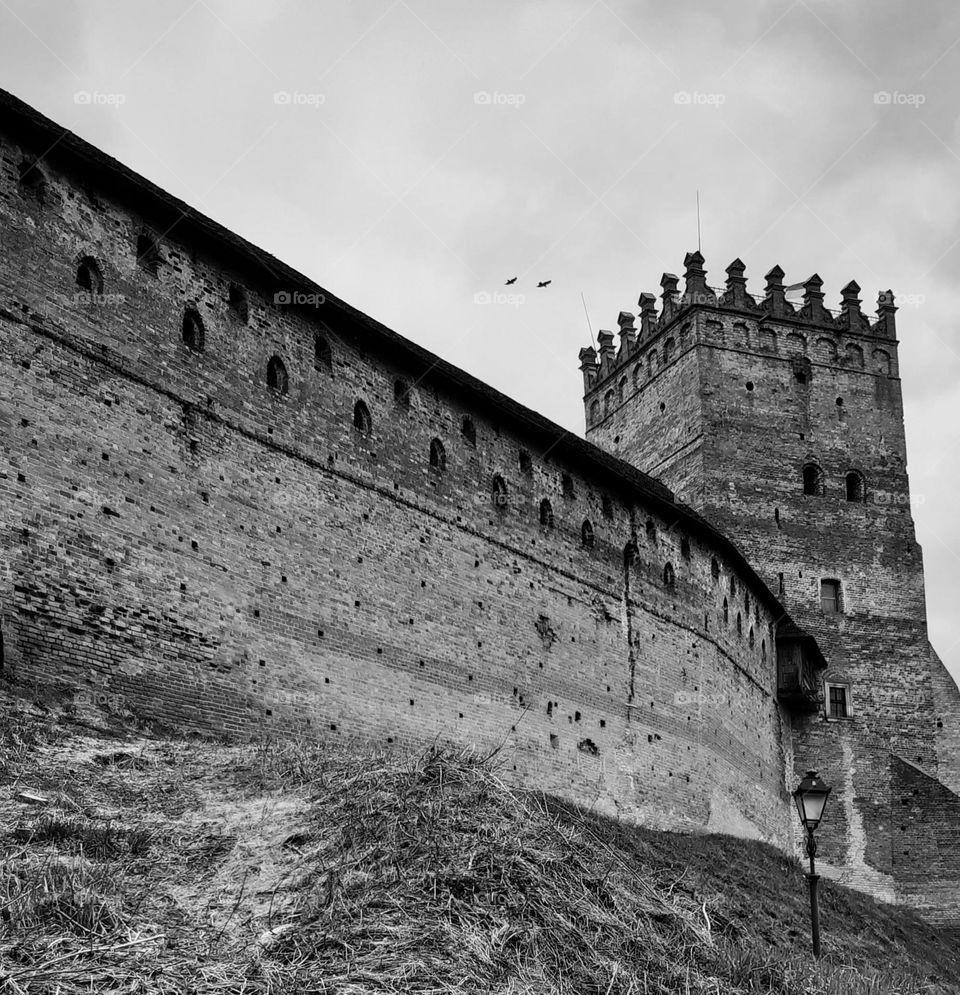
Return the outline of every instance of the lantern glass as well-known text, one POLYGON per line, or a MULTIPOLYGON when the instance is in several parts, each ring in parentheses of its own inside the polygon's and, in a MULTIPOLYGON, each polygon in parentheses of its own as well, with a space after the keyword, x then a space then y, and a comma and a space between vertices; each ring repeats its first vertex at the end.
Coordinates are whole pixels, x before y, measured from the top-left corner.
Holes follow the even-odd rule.
POLYGON ((803 780, 794 793, 794 797, 799 816, 805 827, 809 830, 815 830, 821 820, 831 789, 821 781, 816 772, 810 771, 803 780))

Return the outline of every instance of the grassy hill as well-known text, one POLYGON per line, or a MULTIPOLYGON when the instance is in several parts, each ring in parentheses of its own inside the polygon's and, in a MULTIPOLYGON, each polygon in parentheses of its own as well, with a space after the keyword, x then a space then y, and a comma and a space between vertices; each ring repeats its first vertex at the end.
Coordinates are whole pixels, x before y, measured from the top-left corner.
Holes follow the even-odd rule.
POLYGON ((737 995, 741 993, 877 995, 960 992, 960 949, 912 915, 827 882, 822 893, 825 960, 810 966, 806 885, 799 864, 765 845, 718 836, 687 836, 624 826, 544 795, 511 791, 498 779, 497 760, 430 750, 417 755, 379 754, 290 742, 237 746, 179 740, 75 715, 70 708, 14 697, 7 689, 0 702, 0 994, 115 993, 573 993, 580 995, 737 995))

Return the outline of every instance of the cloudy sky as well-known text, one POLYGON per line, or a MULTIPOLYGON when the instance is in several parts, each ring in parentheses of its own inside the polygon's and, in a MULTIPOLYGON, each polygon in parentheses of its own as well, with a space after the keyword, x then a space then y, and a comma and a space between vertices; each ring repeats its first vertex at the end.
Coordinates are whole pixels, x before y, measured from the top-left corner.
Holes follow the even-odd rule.
POLYGON ((315 0, 84 0, 0 0, 0 85, 144 175, 395 329, 577 433, 583 434, 577 350, 589 340, 581 292, 594 327, 614 328, 618 310, 635 310, 640 291, 657 292, 661 271, 682 272, 682 255, 696 245, 696 190, 701 190, 703 248, 711 282, 721 284, 725 265, 739 255, 756 292, 767 269, 779 262, 791 284, 819 271, 831 307, 845 282, 856 278, 871 312, 878 292, 890 286, 902 301, 898 321, 914 516, 924 550, 931 637, 955 675, 960 678, 959 579, 960 340, 956 273, 960 256, 960 6, 947 0, 829 2, 818 0, 650 2, 646 0, 366 0, 337 4, 315 0), (516 274, 516 299, 480 304, 516 274))

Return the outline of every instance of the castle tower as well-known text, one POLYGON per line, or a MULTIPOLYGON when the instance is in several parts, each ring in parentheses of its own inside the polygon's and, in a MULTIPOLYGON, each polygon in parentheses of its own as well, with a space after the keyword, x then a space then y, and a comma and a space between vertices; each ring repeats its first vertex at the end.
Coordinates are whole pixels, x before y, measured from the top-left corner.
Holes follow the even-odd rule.
MULTIPOLYGON (((777 265, 766 274, 766 289, 759 300, 746 291, 745 266, 739 259, 728 265, 725 289, 710 288, 699 251, 686 256, 684 294, 675 275, 663 274, 660 309, 651 293, 640 294, 640 332, 622 321, 619 350, 610 333, 600 333, 600 352, 581 350, 588 439, 660 479, 734 540, 800 626, 815 636, 829 664, 812 689, 791 697, 795 777, 812 766, 837 788, 830 818, 823 827, 823 856, 845 880, 886 897, 928 907, 939 901, 919 892, 940 874, 943 904, 960 906, 960 846, 951 830, 960 816, 955 722, 960 694, 928 644, 921 554, 911 516, 893 295, 881 292, 874 320, 864 315, 856 282, 842 288, 839 312, 826 309, 819 275, 788 288, 777 265)), ((789 662, 781 658, 781 700, 791 703, 789 662)))

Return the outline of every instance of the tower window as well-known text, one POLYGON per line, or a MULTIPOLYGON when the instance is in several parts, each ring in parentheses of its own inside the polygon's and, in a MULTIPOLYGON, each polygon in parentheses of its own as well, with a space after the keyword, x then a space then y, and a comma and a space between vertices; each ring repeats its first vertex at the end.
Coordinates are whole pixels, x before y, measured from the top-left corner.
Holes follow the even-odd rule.
POLYGON ((608 390, 605 395, 604 400, 604 416, 607 416, 612 410, 614 403, 614 395, 612 390, 608 390))
POLYGON ((821 609, 824 614, 834 614, 842 612, 842 599, 841 584, 839 580, 831 579, 823 579, 821 582, 821 609))
POLYGON ((42 206, 45 200, 46 188, 46 179, 36 160, 26 159, 19 164, 18 171, 18 178, 21 189, 25 195, 33 199, 42 206))
POLYGON ((555 523, 554 519, 554 515, 550 501, 544 498, 540 503, 540 522, 541 526, 552 529, 555 523))
POLYGON ((280 357, 275 355, 269 360, 267 368, 267 384, 270 389, 282 395, 287 394, 289 388, 287 371, 280 357))
POLYGON ((593 548, 595 544, 595 536, 592 524, 589 520, 585 520, 582 525, 581 530, 581 535, 582 545, 587 548, 593 548))
POLYGON ((594 400, 590 405, 589 412, 589 420, 590 424, 596 424, 600 419, 600 404, 598 400, 594 400))
POLYGON ((332 352, 329 344, 327 340, 324 336, 317 334, 314 340, 314 368, 319 371, 320 370, 332 371, 332 352))
POLYGON ((657 532, 655 523, 652 520, 648 519, 645 526, 646 534, 648 541, 655 543, 657 538, 657 532))
POLYGON ((845 477, 845 483, 846 501, 860 503, 865 502, 865 484, 863 475, 857 471, 849 471, 845 477))
POLYGON ((684 559, 689 560, 691 555, 689 539, 684 535, 681 539, 680 547, 681 557, 684 559))
POLYGON ((244 324, 248 323, 249 313, 247 294, 243 287, 236 284, 230 284, 228 294, 228 308, 232 316, 237 320, 244 324))
POLYGON ((738 636, 742 636, 742 616, 740 612, 737 612, 736 627, 738 636))
POLYGON ((803 494, 810 496, 821 496, 824 491, 822 470, 817 464, 812 462, 804 465, 802 473, 803 485, 803 494))
POLYGON ((720 566, 715 556, 711 560, 711 574, 712 578, 715 582, 719 579, 720 575, 720 566))
POLYGON ((363 435, 369 435, 372 429, 372 419, 367 405, 361 400, 357 400, 355 404, 353 420, 353 425, 355 429, 363 435))
POLYGON ((152 275, 156 276, 160 260, 160 251, 156 242, 148 233, 142 232, 138 235, 136 247, 136 260, 139 267, 152 275))
POLYGON ((394 400, 397 405, 406 410, 409 410, 411 404, 409 387, 403 379, 397 379, 394 384, 394 400))
POLYGON ((575 495, 573 480, 570 474, 564 473, 562 476, 562 492, 564 497, 568 499, 573 499, 575 495))
POLYGON ((626 543, 624 550, 624 564, 625 568, 629 568, 633 566, 636 560, 638 553, 636 542, 632 539, 626 543))
POLYGON ((750 649, 754 648, 755 644, 755 633, 752 625, 749 630, 748 640, 750 649))
POLYGON ((735 576, 731 576, 729 588, 731 596, 735 596, 737 592, 737 584, 735 576))
POLYGON ((461 432, 464 439, 470 446, 476 446, 476 431, 473 420, 468 415, 462 419, 461 432))
POLYGON ((603 517, 607 519, 612 519, 614 516, 612 499, 607 495, 603 495, 601 500, 603 517))
POLYGON ((79 289, 98 296, 103 294, 103 279, 99 266, 94 258, 90 256, 84 256, 78 265, 76 277, 76 284, 79 289))
POLYGON ((828 684, 827 688, 828 694, 828 717, 834 719, 844 719, 849 717, 849 709, 847 695, 847 687, 843 685, 828 684))
POLYGON ((444 447, 440 439, 435 438, 430 442, 429 458, 430 466, 439 471, 444 471, 446 468, 446 457, 444 447))
POLYGON ((663 572, 663 583, 669 588, 675 587, 676 582, 675 571, 671 563, 669 562, 665 564, 663 572))
POLYGON ((727 598, 724 598, 723 605, 723 621, 725 626, 729 624, 729 607, 727 598))
POLYGON ((529 452, 525 450, 520 450, 518 456, 519 470, 525 475, 531 475, 533 471, 532 459, 529 452))
POLYGON ((502 511, 506 509, 508 497, 507 486, 501 475, 495 475, 492 482, 492 500, 494 505, 498 510, 502 511))
POLYGON ((193 308, 189 308, 184 311, 181 330, 183 343, 192 351, 198 353, 204 350, 205 339, 203 322, 198 311, 193 308))

